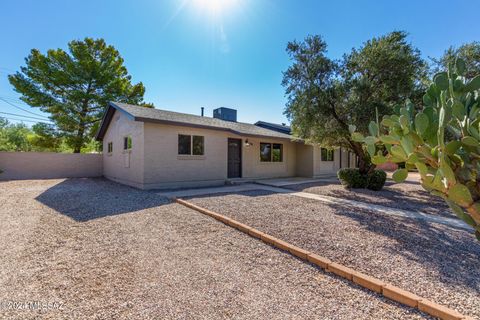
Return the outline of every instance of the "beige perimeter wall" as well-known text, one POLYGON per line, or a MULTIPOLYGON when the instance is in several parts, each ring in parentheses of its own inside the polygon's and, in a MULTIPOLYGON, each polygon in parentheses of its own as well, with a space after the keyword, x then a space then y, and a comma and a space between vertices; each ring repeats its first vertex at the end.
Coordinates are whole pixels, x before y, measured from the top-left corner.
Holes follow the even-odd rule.
POLYGON ((98 177, 102 176, 102 154, 73 154, 61 153, 39 152, 0 152, 0 170, 4 170, 0 175, 0 180, 36 179, 71 178, 76 177, 98 177))

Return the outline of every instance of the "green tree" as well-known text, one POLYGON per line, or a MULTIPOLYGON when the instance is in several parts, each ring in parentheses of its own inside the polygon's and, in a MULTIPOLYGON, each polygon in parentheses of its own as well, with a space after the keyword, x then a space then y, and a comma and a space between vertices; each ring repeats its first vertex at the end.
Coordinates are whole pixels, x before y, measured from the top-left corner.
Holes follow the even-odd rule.
POLYGON ((379 109, 380 115, 390 113, 398 102, 408 97, 416 98, 422 85, 420 80, 424 77, 426 66, 417 49, 407 42, 405 32, 394 32, 369 40, 358 49, 354 49, 340 60, 334 60, 327 57, 327 45, 321 36, 310 36, 301 42, 294 41, 287 44, 287 51, 293 63, 284 73, 283 82, 288 100, 285 113, 291 121, 294 134, 307 141, 329 147, 346 147, 358 155, 360 171, 366 173, 373 168, 361 143, 352 140, 349 130, 349 124, 354 124, 358 132, 367 132, 370 119, 375 116, 375 110, 379 109))
POLYGON ((32 150, 32 146, 29 140, 29 137, 32 133, 31 129, 23 123, 12 124, 7 120, 3 118, 0 118, 0 151, 24 151, 24 152, 32 150))
POLYGON ((68 45, 68 52, 61 49, 49 50, 46 55, 34 48, 26 59, 26 66, 21 66, 21 71, 9 76, 9 80, 17 92, 21 94, 21 99, 32 107, 38 107, 43 111, 51 114, 50 117, 65 137, 68 145, 73 148, 73 152, 78 153, 87 142, 89 142, 99 125, 103 112, 109 101, 117 101, 135 104, 142 104, 145 89, 142 83, 132 84, 123 59, 114 47, 106 44, 103 39, 96 39, 86 38, 82 41, 71 41, 68 45))
POLYGON ((38 123, 32 126, 33 135, 31 135, 29 139, 33 149, 36 151, 59 151, 62 144, 63 140, 60 133, 56 129, 53 125, 45 123, 38 123))
POLYGON ((476 75, 480 74, 480 42, 477 41, 473 42, 464 44, 457 48, 452 46, 447 49, 444 53, 441 58, 437 59, 433 59, 433 72, 436 73, 448 70, 449 66, 452 66, 457 58, 461 58, 465 62, 466 66, 467 73, 465 76, 468 78, 472 78, 476 75))
POLYGON ((9 123, 8 120, 2 117, 0 117, 0 151, 11 151, 10 148, 10 144, 8 138, 7 131, 7 127, 9 123))

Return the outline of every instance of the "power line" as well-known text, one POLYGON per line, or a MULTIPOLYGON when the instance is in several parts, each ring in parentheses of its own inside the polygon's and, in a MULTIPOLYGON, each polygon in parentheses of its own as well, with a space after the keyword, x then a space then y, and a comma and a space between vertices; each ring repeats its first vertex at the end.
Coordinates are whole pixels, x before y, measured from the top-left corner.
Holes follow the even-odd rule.
POLYGON ((2 118, 13 121, 30 122, 35 123, 39 123, 52 124, 52 123, 37 121, 32 120, 18 119, 13 118, 9 117, 6 117, 0 116, 0 118, 2 118))
POLYGON ((0 93, 0 98, 2 98, 18 105, 23 105, 29 107, 31 106, 20 99, 20 98, 3 94, 4 93, 0 93))
POLYGON ((35 113, 22 108, 17 106, 14 104, 8 101, 1 97, 0 96, 0 100, 1 100, 10 105, 18 109, 31 114, 47 119, 48 119, 48 118, 42 115, 38 114, 35 113))
POLYGON ((14 101, 17 104, 28 106, 30 106, 24 102, 17 97, 9 96, 5 95, 0 93, 0 97, 13 103, 14 101))
POLYGON ((33 119, 40 120, 44 121, 45 120, 40 118, 29 116, 28 116, 17 114, 4 112, 0 112, 0 114, 5 114, 15 116, 29 118, 33 119))

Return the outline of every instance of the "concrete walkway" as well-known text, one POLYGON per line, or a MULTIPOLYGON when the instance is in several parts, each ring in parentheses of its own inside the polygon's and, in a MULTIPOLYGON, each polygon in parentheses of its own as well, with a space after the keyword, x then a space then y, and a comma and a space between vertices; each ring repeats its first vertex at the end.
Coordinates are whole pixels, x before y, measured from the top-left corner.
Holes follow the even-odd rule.
POLYGON ((236 193, 255 190, 263 190, 275 193, 285 194, 315 200, 334 205, 342 205, 355 208, 360 208, 366 210, 371 210, 385 214, 414 219, 431 223, 436 223, 471 231, 474 229, 462 221, 462 220, 428 214, 418 211, 414 211, 398 209, 352 200, 303 192, 297 192, 279 187, 256 184, 244 184, 235 186, 226 186, 210 188, 192 189, 161 193, 159 195, 171 198, 175 198, 192 197, 204 195, 226 193, 236 193))
POLYGON ((228 193, 235 193, 254 190, 262 189, 264 187, 251 183, 244 183, 246 184, 233 185, 229 186, 225 186, 206 188, 200 188, 179 190, 166 192, 159 192, 158 194, 165 197, 170 198, 176 198, 191 197, 211 194, 228 193))
POLYGON ((288 178, 266 179, 256 180, 255 183, 263 185, 271 186, 276 187, 283 187, 291 185, 306 184, 306 183, 329 182, 333 182, 338 183, 338 178, 333 175, 327 175, 323 177, 311 178, 298 177, 288 178))

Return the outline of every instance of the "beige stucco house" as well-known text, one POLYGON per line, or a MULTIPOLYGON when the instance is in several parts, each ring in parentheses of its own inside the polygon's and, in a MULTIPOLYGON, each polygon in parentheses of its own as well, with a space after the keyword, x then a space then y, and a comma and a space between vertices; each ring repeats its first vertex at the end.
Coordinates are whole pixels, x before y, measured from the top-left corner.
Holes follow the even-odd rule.
POLYGON ((264 122, 253 124, 236 122, 236 110, 221 108, 214 110, 214 117, 199 116, 113 102, 108 106, 96 138, 103 142, 103 164, 104 176, 117 182, 144 189, 192 187, 223 184, 230 179, 249 180, 298 176, 307 177, 317 177, 335 174, 340 167, 354 166, 354 157, 342 150, 328 150, 306 144, 292 136, 288 127, 264 122))

